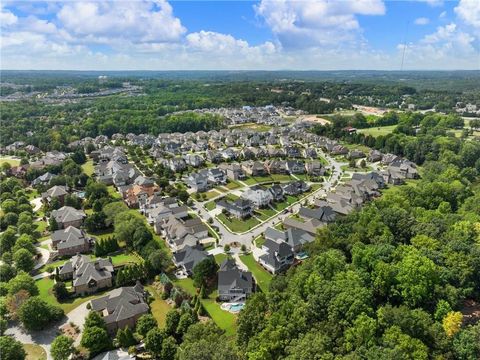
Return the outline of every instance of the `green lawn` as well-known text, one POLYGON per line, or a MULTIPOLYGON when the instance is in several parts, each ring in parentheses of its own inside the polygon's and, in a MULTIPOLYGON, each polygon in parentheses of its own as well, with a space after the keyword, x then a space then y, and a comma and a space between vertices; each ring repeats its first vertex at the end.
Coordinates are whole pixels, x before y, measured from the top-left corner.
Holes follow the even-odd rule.
POLYGON ((34 199, 39 196, 38 191, 35 189, 26 189, 26 194, 28 198, 30 201, 34 199))
POLYGON ((94 169, 93 160, 88 160, 85 164, 81 165, 83 171, 86 175, 90 176, 94 173, 94 169))
POLYGON ((214 190, 211 190, 209 191, 205 193, 204 193, 206 201, 207 200, 209 200, 218 196, 223 192, 219 192, 214 190))
POLYGON ((359 167, 353 168, 348 165, 342 165, 341 168, 342 171, 360 172, 368 172, 373 170, 374 169, 370 166, 367 166, 364 168, 359 167))
POLYGON ((233 125, 229 127, 232 129, 247 129, 259 132, 263 132, 270 131, 272 128, 272 126, 268 125, 253 123, 244 123, 246 124, 233 125))
POLYGON ((225 198, 226 199, 231 201, 235 201, 235 200, 239 199, 239 196, 238 196, 234 194, 230 193, 226 195, 225 198))
POLYGON ((204 206, 207 210, 211 211, 211 210, 215 209, 216 205, 217 204, 213 201, 211 201, 209 202, 204 204, 204 206))
POLYGON ((40 346, 35 344, 23 344, 24 349, 26 353, 26 357, 25 360, 46 360, 47 358, 47 354, 45 350, 40 346))
MULTIPOLYGON (((113 256, 111 256, 113 266, 121 265, 129 263, 136 263, 140 262, 140 261, 139 257, 134 255, 135 254, 128 254, 123 253, 113 256)), ((107 257, 109 256, 104 256, 107 257)))
POLYGON ((375 137, 383 135, 386 135, 392 132, 398 126, 396 125, 389 125, 391 126, 375 127, 363 129, 358 129, 357 131, 358 133, 362 133, 366 135, 370 135, 375 137))
POLYGON ((160 294, 151 286, 146 286, 146 288, 155 299, 150 304, 151 313, 157 321, 160 327, 164 327, 165 323, 166 317, 167 312, 173 308, 166 302, 166 301, 162 299, 160 294))
POLYGON ((197 294, 197 290, 195 287, 191 278, 187 278, 183 279, 174 279, 173 281, 174 285, 176 285, 180 287, 190 295, 193 296, 197 294))
POLYGON ((16 159, 7 158, 3 157, 0 157, 0 166, 4 163, 9 163, 12 167, 20 165, 20 160, 16 159))
POLYGON ((55 282, 47 277, 36 281, 36 283, 39 289, 39 295, 42 299, 48 303, 62 308, 66 314, 68 313, 80 305, 92 299, 97 298, 104 295, 109 289, 103 292, 97 293, 89 296, 72 298, 60 303, 56 300, 55 296, 51 293, 54 283, 55 282))
POLYGON ((215 255, 214 256, 215 260, 219 266, 224 260, 226 260, 228 256, 226 254, 222 253, 215 255))
POLYGON ((108 187, 107 185, 108 192, 110 196, 114 199, 118 199, 121 200, 122 198, 120 194, 118 192, 113 185, 109 185, 108 187))
POLYGON ((286 182, 294 180, 290 175, 278 174, 271 174, 273 175, 265 176, 249 177, 245 180, 243 181, 248 185, 253 185, 261 183, 282 182, 286 182))
POLYGON ((42 233, 46 230, 47 230, 49 225, 46 221, 42 220, 33 223, 37 225, 37 232, 38 230, 41 234, 42 233))
POLYGON ((257 216, 261 221, 265 221, 276 214, 278 212, 270 208, 266 208, 264 209, 257 209, 255 212, 255 216, 257 216))
POLYGON ((225 216, 226 215, 222 213, 218 215, 217 214, 217 219, 219 219, 223 224, 229 228, 231 232, 243 233, 249 230, 260 223, 258 220, 252 217, 247 219, 241 220, 232 217, 229 219, 225 216))
POLYGON ((47 264, 41 267, 38 271, 40 273, 45 272, 48 267, 52 267, 55 268, 64 264, 67 260, 60 260, 47 264))
POLYGON ((227 188, 231 190, 236 189, 242 186, 237 182, 233 180, 229 180, 229 182, 224 186, 227 188))
POLYGON ((256 238, 255 239, 254 241, 255 245, 259 248, 261 248, 263 244, 264 244, 266 240, 264 236, 262 235, 261 235, 256 238))
POLYGON ((252 254, 240 256, 241 261, 245 264, 252 273, 258 285, 264 293, 269 292, 269 285, 272 279, 272 275, 268 272, 259 264, 254 259, 252 254))

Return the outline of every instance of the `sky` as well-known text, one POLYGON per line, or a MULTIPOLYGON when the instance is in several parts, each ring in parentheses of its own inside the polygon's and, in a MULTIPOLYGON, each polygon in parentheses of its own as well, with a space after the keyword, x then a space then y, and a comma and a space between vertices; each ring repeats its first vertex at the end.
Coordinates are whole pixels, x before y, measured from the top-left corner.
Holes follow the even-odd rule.
POLYGON ((135 0, 95 1, 72 0, 66 1, 16 1, 2 0, 0 7, 0 68, 28 70, 453 70, 461 69, 480 70, 480 0, 445 1, 441 0, 392 1, 382 0, 314 0, 200 1, 135 0))

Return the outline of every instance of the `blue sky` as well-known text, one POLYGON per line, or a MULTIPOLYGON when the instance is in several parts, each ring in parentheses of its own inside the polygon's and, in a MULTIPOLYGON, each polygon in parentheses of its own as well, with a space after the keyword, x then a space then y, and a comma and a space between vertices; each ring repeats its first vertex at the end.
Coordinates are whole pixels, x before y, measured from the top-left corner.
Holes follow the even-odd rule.
POLYGON ((47 1, 3 1, 1 7, 1 69, 157 70, 190 69, 196 70, 209 69, 296 69, 300 70, 373 69, 399 70, 405 41, 407 42, 404 69, 480 69, 480 0, 443 1, 439 0, 397 1, 371 0, 312 0, 208 1, 127 0, 117 1, 98 0, 94 1, 72 0, 63 2, 47 1))

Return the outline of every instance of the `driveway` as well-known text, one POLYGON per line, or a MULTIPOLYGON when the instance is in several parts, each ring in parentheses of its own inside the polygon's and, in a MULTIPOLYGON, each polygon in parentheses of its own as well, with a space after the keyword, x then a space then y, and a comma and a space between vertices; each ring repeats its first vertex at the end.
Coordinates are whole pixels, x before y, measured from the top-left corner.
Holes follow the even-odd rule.
POLYGON ((41 256, 37 261, 34 267, 34 270, 41 268, 44 264, 45 265, 48 260, 50 256, 50 251, 47 250, 39 246, 35 248, 41 255, 41 256))
POLYGON ((39 210, 42 206, 42 199, 41 197, 37 197, 30 201, 33 207, 33 209, 35 212, 39 210))
POLYGON ((59 333, 61 327, 70 322, 74 323, 80 327, 80 333, 74 344, 76 346, 80 345, 81 334, 85 320, 89 310, 87 308, 88 302, 82 304, 70 312, 60 321, 51 325, 47 328, 41 331, 37 331, 27 332, 21 327, 19 323, 13 323, 15 325, 8 328, 5 333, 7 335, 13 335, 14 338, 19 341, 26 344, 37 344, 46 350, 48 360, 53 360, 50 354, 51 343, 59 333))

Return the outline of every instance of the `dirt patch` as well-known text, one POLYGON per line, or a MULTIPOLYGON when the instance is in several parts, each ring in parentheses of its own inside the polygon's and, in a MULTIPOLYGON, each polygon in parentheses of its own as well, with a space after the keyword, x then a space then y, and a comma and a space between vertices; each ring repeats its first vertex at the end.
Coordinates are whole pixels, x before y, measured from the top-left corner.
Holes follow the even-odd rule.
POLYGON ((315 122, 321 124, 321 125, 330 124, 331 122, 330 120, 320 117, 317 115, 313 114, 311 115, 304 115, 300 117, 299 116, 299 121, 315 122))
POLYGON ((75 324, 69 323, 67 324, 66 324, 60 328, 61 332, 66 336, 71 338, 71 339, 75 341, 78 337, 80 332, 79 328, 75 324))

